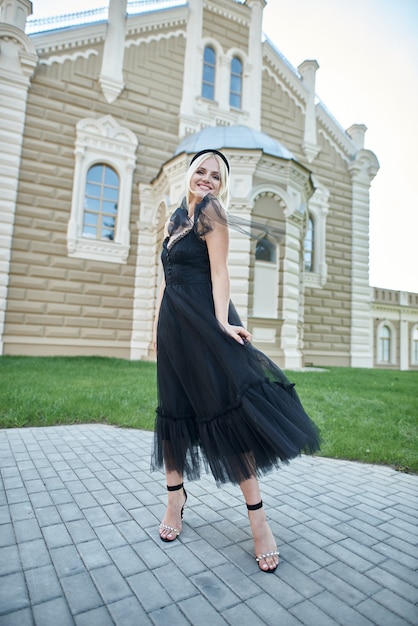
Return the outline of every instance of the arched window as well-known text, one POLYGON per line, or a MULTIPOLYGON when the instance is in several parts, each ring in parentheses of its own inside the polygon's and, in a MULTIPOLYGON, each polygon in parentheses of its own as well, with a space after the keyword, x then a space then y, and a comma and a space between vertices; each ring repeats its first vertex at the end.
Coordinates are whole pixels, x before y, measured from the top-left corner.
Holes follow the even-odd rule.
POLYGON ((114 241, 115 237, 120 182, 119 177, 115 170, 106 164, 96 164, 89 168, 86 179, 84 202, 83 225, 82 233, 83 237, 99 240, 103 240, 114 241))
POLYGON ((278 279, 277 256, 277 245, 268 240, 266 236, 264 236, 256 242, 254 273, 253 302, 253 316, 264 318, 276 318, 277 314, 278 296, 278 279))
POLYGON ((418 365, 418 326, 415 326, 412 332, 412 336, 411 357, 411 361, 413 365, 418 365))
POLYGON ((312 272, 316 269, 314 268, 315 234, 315 228, 313 219, 311 215, 309 215, 308 222, 308 226, 304 241, 304 272, 312 272))
POLYGON ((119 263, 127 263, 130 246, 130 217, 133 176, 136 160, 137 138, 132 131, 121 126, 112 116, 108 115, 99 119, 87 118, 80 120, 76 127, 75 162, 71 211, 67 232, 67 247, 69 256, 106 262, 119 263))
POLYGON ((256 261, 263 261, 272 263, 276 263, 276 246, 272 243, 265 237, 258 240, 256 246, 255 257, 256 261))
POLYGON ((230 90, 230 106, 236 108, 241 109, 242 105, 242 84, 243 68, 241 60, 237 57, 234 57, 231 62, 230 90))
POLYGON ((216 54, 213 48, 207 45, 204 50, 203 70, 202 87, 202 97, 211 100, 215 100, 215 83, 216 61, 216 54))
POLYGON ((378 342, 379 341, 378 347, 379 353, 379 363, 391 363, 391 329, 385 324, 380 327, 378 342))

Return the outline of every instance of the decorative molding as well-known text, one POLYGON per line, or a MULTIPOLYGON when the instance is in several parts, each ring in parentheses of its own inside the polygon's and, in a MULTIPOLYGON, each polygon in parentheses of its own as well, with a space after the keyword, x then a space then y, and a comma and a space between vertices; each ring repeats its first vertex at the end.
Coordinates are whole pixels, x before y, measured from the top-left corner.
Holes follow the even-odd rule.
POLYGON ((183 28, 183 30, 178 30, 166 33, 166 32, 144 36, 139 37, 135 39, 130 39, 126 40, 125 44, 125 48, 128 48, 132 46, 138 46, 144 43, 148 43, 154 41, 168 40, 168 39, 180 37, 186 37, 186 32, 183 28))
POLYGON ((246 9, 245 5, 236 3, 234 5, 234 12, 230 11, 231 6, 220 6, 219 1, 215 4, 216 3, 206 0, 203 3, 203 7, 209 11, 222 17, 228 20, 236 23, 241 26, 245 26, 249 27, 251 19, 251 13, 246 16, 237 14, 238 10, 246 9))
POLYGON ((63 64, 67 61, 75 61, 79 58, 87 59, 91 56, 98 56, 98 51, 93 49, 87 49, 89 50, 75 52, 71 54, 58 55, 54 55, 48 58, 42 58, 38 61, 40 65, 52 66, 54 63, 63 64))

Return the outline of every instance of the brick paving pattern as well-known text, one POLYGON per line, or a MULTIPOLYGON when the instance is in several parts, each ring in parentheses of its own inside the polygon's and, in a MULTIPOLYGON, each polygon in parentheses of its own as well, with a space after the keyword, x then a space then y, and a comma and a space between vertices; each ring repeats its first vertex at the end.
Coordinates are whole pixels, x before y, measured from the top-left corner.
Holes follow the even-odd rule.
POLYGON ((158 539, 158 524, 164 513, 166 497, 164 475, 148 471, 152 433, 97 424, 4 430, 0 430, 0 626, 189 626, 257 626, 261 625, 288 626, 416 626, 418 622, 418 476, 399 473, 390 468, 315 457, 301 457, 261 480, 263 498, 281 554, 281 563, 274 575, 258 571, 245 507, 238 486, 227 485, 218 489, 209 475, 186 486, 189 494, 182 535, 170 545, 158 539))

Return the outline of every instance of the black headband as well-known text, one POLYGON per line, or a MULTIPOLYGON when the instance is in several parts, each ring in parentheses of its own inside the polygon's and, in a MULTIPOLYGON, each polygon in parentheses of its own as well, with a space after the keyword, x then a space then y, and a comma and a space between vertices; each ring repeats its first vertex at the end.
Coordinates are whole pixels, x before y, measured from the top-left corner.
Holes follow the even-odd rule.
POLYGON ((190 163, 190 167, 194 161, 203 154, 210 153, 218 155, 224 162, 227 168, 228 173, 229 175, 230 169, 228 161, 223 153, 215 149, 204 149, 195 154, 190 163))

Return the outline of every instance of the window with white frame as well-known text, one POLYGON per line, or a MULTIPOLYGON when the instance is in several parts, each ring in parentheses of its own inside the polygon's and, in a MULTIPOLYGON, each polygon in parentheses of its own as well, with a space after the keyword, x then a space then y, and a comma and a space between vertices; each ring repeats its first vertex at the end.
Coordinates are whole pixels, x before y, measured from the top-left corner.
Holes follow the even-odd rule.
POLYGON ((242 109, 242 91, 243 87, 242 83, 243 79, 243 66, 242 62, 238 57, 234 57, 231 62, 230 85, 230 106, 238 109, 242 109))
POLYGON ((308 220, 308 224, 307 229, 304 240, 304 272, 314 272, 314 250, 315 234, 314 221, 311 215, 309 215, 308 220))
POLYGON ((379 362, 384 363, 390 363, 390 358, 391 336, 391 330, 387 325, 383 325, 380 329, 379 338, 379 362))
POLYGON ((254 276, 253 299, 253 316, 264 318, 277 318, 278 283, 278 271, 277 262, 278 256, 277 249, 277 245, 273 243, 265 236, 257 241, 255 253, 254 276))
POLYGON ((133 132, 122 126, 110 115, 97 120, 88 118, 80 121, 77 125, 73 190, 71 213, 67 231, 67 247, 69 256, 116 263, 126 263, 130 246, 130 234, 129 227, 133 174, 136 158, 137 139, 133 132))
POLYGON ((203 65, 202 88, 202 97, 203 97, 209 100, 215 100, 215 88, 216 66, 216 53, 212 46, 206 46, 204 50, 203 65))
POLYGON ((83 225, 82 236, 88 238, 97 240, 114 241, 117 224, 118 203, 120 183, 119 177, 116 171, 108 165, 103 163, 99 163, 91 166, 87 173, 84 202, 83 225))
POLYGON ((411 364, 414 365, 418 365, 418 326, 416 326, 412 329, 411 338, 411 364))
POLYGON ((377 363, 383 365, 396 364, 396 329, 388 319, 380 321, 377 327, 376 333, 377 355, 377 363))
POLYGON ((327 279, 326 246, 326 219, 329 208, 329 191, 313 176, 315 191, 309 202, 309 206, 306 215, 306 223, 303 244, 303 281, 305 286, 315 288, 319 288, 324 287, 327 279))

